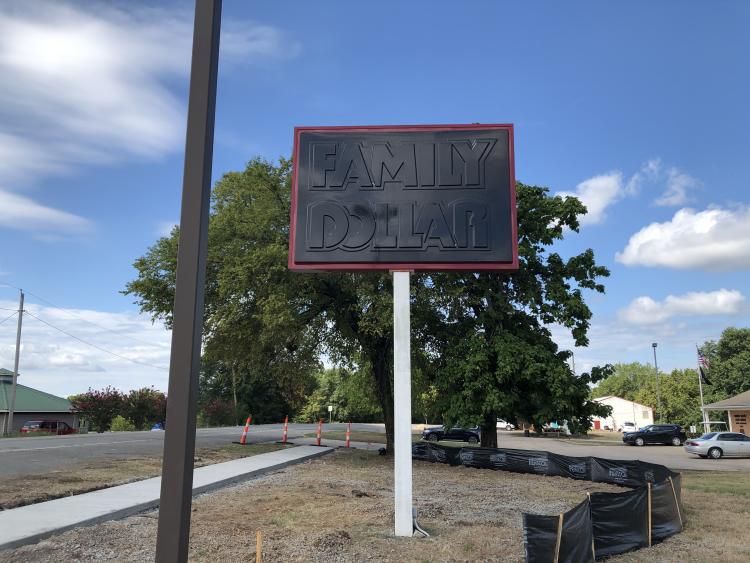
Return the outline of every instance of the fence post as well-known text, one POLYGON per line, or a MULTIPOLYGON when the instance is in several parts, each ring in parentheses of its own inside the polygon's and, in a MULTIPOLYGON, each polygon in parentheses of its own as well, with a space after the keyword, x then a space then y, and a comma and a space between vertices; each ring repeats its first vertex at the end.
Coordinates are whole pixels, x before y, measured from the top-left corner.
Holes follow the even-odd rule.
POLYGON ((652 513, 651 515, 652 509, 652 487, 650 482, 647 483, 648 515, 648 546, 651 547, 652 545, 652 513))
POLYGON ((558 563, 561 543, 561 537, 563 525, 564 514, 562 512, 559 516, 557 531, 556 545, 555 548, 554 563, 558 563))
MULTIPOLYGON (((592 532, 591 548, 592 552, 592 561, 596 561, 595 548, 595 544, 594 540, 593 531, 592 532)), ((591 493, 587 491, 587 495, 589 503, 589 512, 590 518, 591 516, 591 493)), ((590 519, 593 527, 593 518, 590 519)))
POLYGON ((672 490, 676 508, 677 509, 678 517, 680 521, 681 529, 682 531, 684 527, 681 515, 680 506, 676 495, 676 491, 674 485, 673 480, 671 476, 668 477, 672 490))

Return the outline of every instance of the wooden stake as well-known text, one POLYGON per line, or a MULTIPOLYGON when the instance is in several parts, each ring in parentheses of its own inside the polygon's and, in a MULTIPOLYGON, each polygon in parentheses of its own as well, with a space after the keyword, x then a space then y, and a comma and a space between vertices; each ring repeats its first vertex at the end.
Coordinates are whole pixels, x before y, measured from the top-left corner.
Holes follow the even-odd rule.
POLYGON ((679 503, 676 494, 676 492, 672 477, 670 475, 669 480, 670 484, 672 488, 674 498, 679 520, 680 520, 681 530, 684 528, 679 503))
POLYGON ((564 514, 560 513, 557 530, 556 546, 555 547, 554 563, 558 563, 561 543, 561 537, 563 524, 564 514))
POLYGON ((256 563, 262 563, 262 532, 257 530, 256 535, 256 563))
MULTIPOLYGON (((593 534, 592 532, 592 539, 591 543, 592 555, 593 558, 592 561, 596 561, 595 550, 595 546, 593 534)), ((587 494, 589 502, 589 511, 591 511, 591 493, 587 491, 587 494)))
POLYGON ((652 545, 652 517, 651 513, 652 505, 651 482, 647 483, 648 501, 648 546, 651 547, 652 545))

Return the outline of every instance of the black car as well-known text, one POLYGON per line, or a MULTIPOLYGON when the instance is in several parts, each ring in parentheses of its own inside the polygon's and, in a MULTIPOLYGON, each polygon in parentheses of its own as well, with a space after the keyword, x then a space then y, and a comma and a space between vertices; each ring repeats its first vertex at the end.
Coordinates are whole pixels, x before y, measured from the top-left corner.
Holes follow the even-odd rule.
POLYGON ((442 427, 433 428, 425 429, 422 434, 422 439, 424 440, 436 442, 441 440, 464 441, 474 445, 480 442, 480 436, 478 428, 469 429, 454 427, 456 428, 446 429, 442 427))
POLYGON ((659 444, 679 446, 688 439, 681 426, 673 424, 655 424, 644 427, 637 431, 633 432, 625 432, 622 439, 625 444, 640 446, 648 444, 659 444))

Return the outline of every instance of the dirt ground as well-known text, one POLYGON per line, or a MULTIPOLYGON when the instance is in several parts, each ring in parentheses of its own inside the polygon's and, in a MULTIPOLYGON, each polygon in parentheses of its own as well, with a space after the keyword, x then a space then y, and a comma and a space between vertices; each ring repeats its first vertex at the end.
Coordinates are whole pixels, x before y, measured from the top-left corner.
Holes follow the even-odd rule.
MULTIPOLYGON (((428 539, 393 538, 392 461, 370 452, 342 449, 330 455, 195 499, 193 507, 190 560, 198 562, 229 562, 253 560, 257 530, 263 533, 263 562, 431 561, 523 561, 521 512, 556 514, 570 508, 585 498, 586 492, 623 490, 616 487, 555 477, 528 475, 414 462, 414 496, 422 525, 434 536, 428 539)), ((685 475, 684 501, 690 523, 684 532, 657 546, 612 559, 618 561, 749 561, 750 551, 743 524, 750 513, 750 480, 746 477, 742 494, 731 494, 726 489, 742 475, 734 474, 715 486, 706 483, 704 475, 685 475)), ((157 512, 151 511, 130 518, 66 532, 33 545, 0 553, 0 562, 153 561, 157 512)))
MULTIPOLYGON (((92 462, 61 470, 36 475, 4 477, 0 482, 0 511, 35 503, 96 490, 126 483, 159 475, 161 471, 162 456, 143 456, 129 459, 115 459, 92 462)), ((230 445, 215 449, 204 448, 196 450, 195 461, 196 467, 267 452, 279 449, 284 446, 273 444, 254 444, 248 446, 230 445)))

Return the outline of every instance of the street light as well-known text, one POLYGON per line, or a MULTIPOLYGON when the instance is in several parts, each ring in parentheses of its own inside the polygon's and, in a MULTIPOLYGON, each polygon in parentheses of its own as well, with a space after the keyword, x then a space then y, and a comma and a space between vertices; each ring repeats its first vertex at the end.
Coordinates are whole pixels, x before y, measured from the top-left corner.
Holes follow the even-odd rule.
POLYGON ((654 357, 654 363, 656 380, 657 400, 657 411, 658 421, 661 422, 661 411, 660 390, 659 375, 657 361, 656 352, 657 344, 655 341, 652 345, 654 357))

